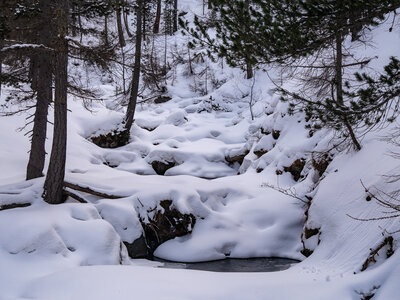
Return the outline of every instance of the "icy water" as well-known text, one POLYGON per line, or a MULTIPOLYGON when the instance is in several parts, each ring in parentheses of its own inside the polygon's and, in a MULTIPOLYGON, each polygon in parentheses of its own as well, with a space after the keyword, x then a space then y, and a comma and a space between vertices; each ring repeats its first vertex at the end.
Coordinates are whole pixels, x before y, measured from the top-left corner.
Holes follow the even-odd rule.
POLYGON ((242 259, 229 258, 222 260, 213 261, 194 263, 186 263, 174 262, 157 259, 156 260, 165 264, 159 267, 163 268, 184 269, 198 270, 218 272, 273 272, 278 271, 285 270, 289 268, 293 265, 298 263, 299 261, 290 259, 282 258, 254 258, 242 259))

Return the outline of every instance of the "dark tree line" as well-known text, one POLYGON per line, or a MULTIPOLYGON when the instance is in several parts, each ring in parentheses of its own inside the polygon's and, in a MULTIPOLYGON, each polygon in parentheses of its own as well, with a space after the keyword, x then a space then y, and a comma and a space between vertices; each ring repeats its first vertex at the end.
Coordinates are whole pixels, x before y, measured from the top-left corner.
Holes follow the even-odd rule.
POLYGON ((34 109, 34 113, 28 118, 32 120, 31 145, 26 175, 27 180, 43 176, 46 157, 45 145, 47 134, 48 113, 50 104, 54 104, 54 122, 51 155, 44 185, 43 197, 46 202, 55 204, 65 202, 64 183, 67 141, 67 99, 69 94, 88 100, 96 98, 96 92, 77 84, 69 73, 70 61, 80 61, 84 64, 93 65, 109 73, 111 64, 120 63, 117 49, 123 49, 127 43, 126 38, 133 40, 135 44, 134 62, 128 100, 126 115, 123 121, 124 128, 125 143, 129 141, 130 131, 134 118, 139 88, 142 58, 142 45, 149 33, 159 34, 163 14, 164 24, 163 34, 172 34, 177 31, 177 8, 178 0, 55 0, 2 0, 0 4, 0 83, 22 91, 12 95, 10 103, 16 101, 25 106, 22 110, 30 111, 34 109), (85 44, 85 37, 96 38, 97 44, 85 44), (135 14, 136 24, 129 24, 129 16, 135 14), (115 30, 109 28, 113 20, 117 25, 115 30), (130 25, 135 25, 135 34, 130 31, 130 25), (105 25, 103 26, 89 26, 96 23, 105 25), (28 91, 20 87, 30 87, 28 91), (112 32, 118 33, 115 37, 112 32))

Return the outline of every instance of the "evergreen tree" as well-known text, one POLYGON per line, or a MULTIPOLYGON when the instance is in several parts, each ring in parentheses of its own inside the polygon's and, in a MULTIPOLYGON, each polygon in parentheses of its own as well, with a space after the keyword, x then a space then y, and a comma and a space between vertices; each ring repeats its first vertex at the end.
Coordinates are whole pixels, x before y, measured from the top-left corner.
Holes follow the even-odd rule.
POLYGON ((244 69, 250 64, 255 66, 267 63, 279 63, 285 66, 297 66, 302 69, 303 79, 301 83, 316 88, 313 93, 291 92, 280 89, 285 99, 291 101, 293 107, 305 109, 309 118, 314 117, 319 118, 320 125, 332 127, 343 132, 344 136, 350 137, 354 147, 360 150, 361 146, 352 127, 357 125, 353 119, 345 113, 349 104, 349 100, 343 90, 345 82, 343 75, 346 67, 367 64, 368 60, 346 64, 343 53, 343 42, 347 36, 351 36, 353 40, 358 40, 365 28, 376 26, 383 19, 386 14, 396 10, 400 5, 400 1, 378 0, 357 0, 351 1, 337 0, 286 0, 282 1, 274 0, 263 1, 259 0, 243 0, 237 1, 215 0, 212 7, 219 15, 220 20, 216 27, 216 38, 212 38, 208 35, 206 26, 197 18, 195 22, 196 28, 188 28, 187 23, 183 24, 186 30, 194 37, 193 44, 198 43, 209 46, 209 53, 217 53, 220 57, 224 57, 231 66, 240 66, 244 69), (337 112, 328 118, 323 110, 328 110, 337 112), (331 61, 326 64, 327 54, 334 50, 334 55, 327 58, 331 61))

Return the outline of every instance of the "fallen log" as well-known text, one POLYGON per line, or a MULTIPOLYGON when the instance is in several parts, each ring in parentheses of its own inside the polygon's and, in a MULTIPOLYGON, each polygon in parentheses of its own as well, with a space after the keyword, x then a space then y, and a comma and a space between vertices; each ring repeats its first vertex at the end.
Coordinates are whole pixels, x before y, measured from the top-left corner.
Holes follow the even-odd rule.
POLYGON ((109 194, 93 190, 93 189, 89 187, 85 187, 75 184, 67 182, 64 182, 64 186, 67 188, 81 192, 83 192, 91 195, 96 196, 103 198, 112 199, 119 199, 124 198, 127 196, 122 196, 109 194))
POLYGON ((0 205, 0 211, 11 209, 17 208, 21 208, 31 206, 31 203, 10 203, 12 204, 8 204, 0 205))
POLYGON ((66 190, 64 190, 64 193, 65 195, 70 197, 76 200, 81 203, 89 203, 88 201, 76 194, 70 191, 66 190))

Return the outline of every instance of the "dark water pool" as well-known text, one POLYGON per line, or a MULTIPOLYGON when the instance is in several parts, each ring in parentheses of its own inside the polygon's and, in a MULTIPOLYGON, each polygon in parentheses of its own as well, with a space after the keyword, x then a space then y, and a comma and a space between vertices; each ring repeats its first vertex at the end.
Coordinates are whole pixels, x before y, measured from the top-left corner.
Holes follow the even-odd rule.
POLYGON ((195 263, 187 263, 173 262, 160 259, 155 259, 156 261, 164 263, 161 268, 185 269, 198 270, 218 272, 271 272, 285 270, 289 268, 300 261, 290 259, 282 258, 250 258, 244 259, 228 258, 223 260, 212 261, 195 263))

